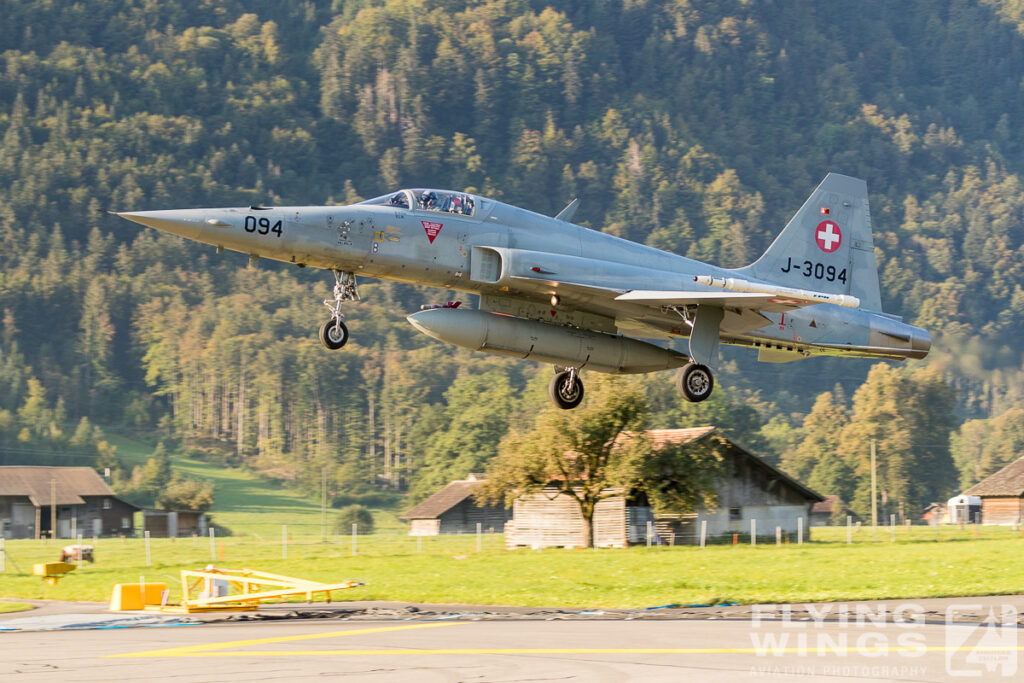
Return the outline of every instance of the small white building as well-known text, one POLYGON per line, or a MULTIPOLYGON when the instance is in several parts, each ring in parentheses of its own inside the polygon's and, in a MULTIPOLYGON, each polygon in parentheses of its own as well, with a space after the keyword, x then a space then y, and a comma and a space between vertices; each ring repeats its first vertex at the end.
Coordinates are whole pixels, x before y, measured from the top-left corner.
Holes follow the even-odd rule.
POLYGON ((949 524, 972 523, 980 522, 980 518, 982 509, 982 500, 979 496, 967 495, 962 494, 949 499, 947 506, 947 520, 949 524))

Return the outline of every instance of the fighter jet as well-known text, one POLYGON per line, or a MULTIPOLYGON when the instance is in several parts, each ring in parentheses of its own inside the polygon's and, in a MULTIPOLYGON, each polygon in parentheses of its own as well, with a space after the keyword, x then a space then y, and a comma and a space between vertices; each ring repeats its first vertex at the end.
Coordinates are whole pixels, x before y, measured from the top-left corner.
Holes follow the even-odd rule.
POLYGON ((830 172, 760 258, 744 268, 725 269, 573 224, 577 199, 553 218, 468 192, 433 189, 403 189, 348 206, 250 207, 122 212, 107 212, 152 228, 249 255, 251 263, 263 258, 331 270, 335 277, 334 298, 323 301, 331 313, 318 332, 326 349, 341 349, 349 338, 342 305, 359 299, 357 277, 388 279, 478 295, 477 309, 457 301, 424 307, 407 318, 414 328, 436 339, 469 349, 553 364, 555 372, 548 390, 553 403, 566 410, 579 406, 584 394, 581 370, 609 373, 643 373, 679 368, 677 388, 688 401, 703 401, 712 393, 720 343, 756 349, 759 362, 788 362, 822 355, 899 360, 924 358, 930 349, 930 333, 882 311, 865 181, 830 172))

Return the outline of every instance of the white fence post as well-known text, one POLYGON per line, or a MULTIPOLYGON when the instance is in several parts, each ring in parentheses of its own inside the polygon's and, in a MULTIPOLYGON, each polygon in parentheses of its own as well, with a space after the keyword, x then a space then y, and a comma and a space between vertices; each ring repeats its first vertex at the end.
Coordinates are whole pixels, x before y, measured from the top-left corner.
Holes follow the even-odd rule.
POLYGON ((798 517, 798 545, 802 545, 804 538, 804 517, 800 516, 802 517, 798 517))
POLYGON ((147 567, 151 566, 151 558, 150 535, 150 531, 145 529, 144 534, 144 541, 145 547, 146 565, 147 567))
POLYGON ((891 542, 895 542, 896 539, 895 514, 890 514, 890 520, 891 542))
POLYGON ((751 537, 751 545, 756 547, 756 518, 751 518, 751 529, 750 533, 751 537))
POLYGON ((477 521, 476 526, 476 552, 481 552, 482 546, 482 523, 477 521))
POLYGON ((646 523, 646 547, 650 548, 652 544, 652 523, 648 520, 646 523))
POLYGON ((211 526, 209 529, 210 551, 211 563, 216 562, 216 551, 215 528, 211 526))
POLYGON ((781 546, 782 542, 782 531, 781 526, 777 525, 775 530, 776 542, 776 546, 781 546))
POLYGON ((852 516, 847 514, 847 545, 852 544, 852 516))
POLYGON ((704 549, 706 544, 707 526, 707 519, 701 520, 700 535, 700 547, 704 549))

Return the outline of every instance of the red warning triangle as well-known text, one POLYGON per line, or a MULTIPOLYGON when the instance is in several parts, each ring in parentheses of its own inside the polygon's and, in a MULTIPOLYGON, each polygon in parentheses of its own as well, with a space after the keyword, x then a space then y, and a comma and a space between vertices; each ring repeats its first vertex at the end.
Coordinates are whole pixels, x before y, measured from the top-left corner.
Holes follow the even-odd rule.
POLYGON ((429 242, 432 244, 443 227, 443 223, 425 221, 421 221, 427 235, 429 242))

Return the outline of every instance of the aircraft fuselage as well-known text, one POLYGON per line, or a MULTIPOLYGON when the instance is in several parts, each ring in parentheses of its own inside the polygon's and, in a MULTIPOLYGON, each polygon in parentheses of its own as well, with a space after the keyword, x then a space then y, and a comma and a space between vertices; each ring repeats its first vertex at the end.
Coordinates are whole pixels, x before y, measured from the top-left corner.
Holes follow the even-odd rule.
MULTIPOLYGON (((713 291, 711 287, 693 284, 695 276, 732 277, 735 272, 488 199, 477 198, 474 215, 389 205, 384 203, 341 206, 259 207, 134 212, 117 214, 132 221, 221 248, 278 261, 460 291, 481 296, 481 308, 542 322, 661 341, 689 337, 692 324, 679 311, 618 302, 588 292, 587 288, 713 291)), ((727 307, 721 330, 722 342, 759 348, 764 360, 787 361, 810 355, 847 355, 896 359, 924 357, 931 343, 927 332, 879 312, 821 304, 786 312, 734 312, 727 307)), ((829 275, 824 265, 791 257, 779 270, 806 272, 807 288, 829 275)))

